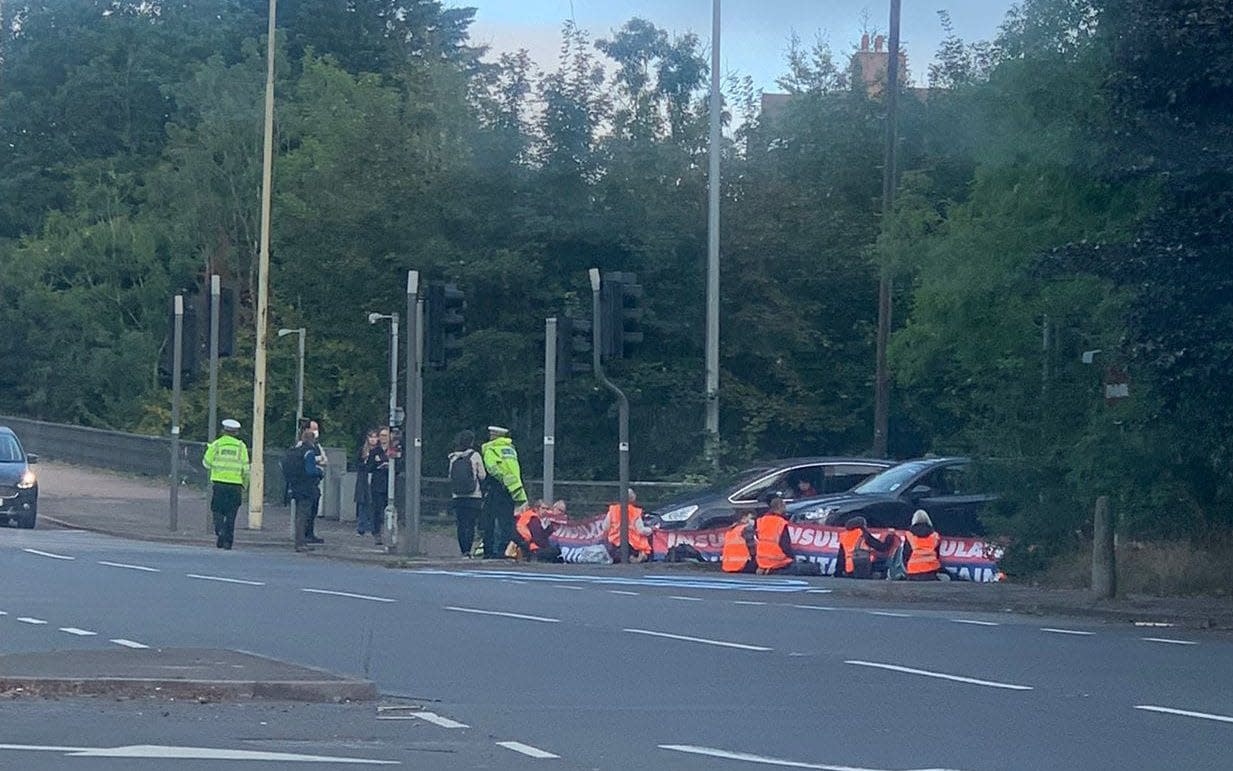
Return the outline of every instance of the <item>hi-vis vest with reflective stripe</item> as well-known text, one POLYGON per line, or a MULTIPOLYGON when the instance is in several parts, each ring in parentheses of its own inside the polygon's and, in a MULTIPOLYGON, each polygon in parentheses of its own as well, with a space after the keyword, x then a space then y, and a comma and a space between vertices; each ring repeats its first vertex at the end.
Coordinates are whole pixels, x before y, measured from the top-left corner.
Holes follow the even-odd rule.
POLYGON ((232 436, 223 435, 207 446, 203 458, 203 465, 210 470, 210 482, 241 485, 246 483, 249 471, 249 457, 247 448, 242 441, 232 436))
MULTIPOLYGON (((651 552, 651 545, 646 536, 640 532, 635 524, 642 515, 643 509, 633 504, 628 504, 628 537, 631 550, 646 553, 651 552)), ((620 547, 620 504, 611 504, 607 513, 609 524, 607 537, 610 544, 615 547, 620 547)))
POLYGON ((749 547, 746 537, 746 532, 749 526, 746 522, 740 522, 729 529, 725 535, 722 552, 721 563, 723 572, 738 573, 744 571, 751 558, 749 547))
POLYGON ((792 558, 785 553, 780 544, 781 537, 789 522, 783 517, 776 514, 765 514, 757 520, 756 530, 757 534, 756 563, 758 567, 765 570, 776 570, 786 567, 792 563, 792 558))
POLYGON ((908 574, 920 574, 939 572, 942 568, 938 555, 938 547, 940 543, 940 537, 938 533, 934 532, 927 536, 921 538, 909 532, 904 535, 912 549, 905 569, 908 574))
POLYGON ((509 437, 499 437, 483 444, 481 454, 487 473, 501 482, 505 487, 514 501, 519 504, 527 502, 527 496, 523 486, 519 461, 515 447, 509 437))
POLYGON ((532 518, 537 517, 538 513, 532 509, 528 508, 519 515, 516 521, 516 528, 519 535, 527 544, 531 552, 537 551, 539 547, 532 537, 530 526, 532 518))
POLYGON ((858 528, 845 530, 840 536, 839 540, 845 554, 845 572, 849 575, 854 575, 856 571, 855 552, 860 551, 862 562, 872 566, 873 553, 863 541, 864 534, 862 530, 858 528))

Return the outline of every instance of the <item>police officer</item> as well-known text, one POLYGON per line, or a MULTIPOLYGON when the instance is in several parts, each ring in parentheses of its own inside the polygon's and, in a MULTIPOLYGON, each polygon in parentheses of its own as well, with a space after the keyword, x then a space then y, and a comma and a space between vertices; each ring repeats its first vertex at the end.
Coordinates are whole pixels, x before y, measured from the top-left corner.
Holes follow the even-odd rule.
POLYGON ((248 483, 250 463, 248 447, 236 436, 242 425, 234 419, 225 419, 222 423, 223 434, 207 446, 203 458, 203 466, 209 470, 213 491, 211 502, 214 530, 216 534, 216 547, 230 550, 233 544, 236 515, 242 502, 243 492, 248 483))
POLYGON ((490 440, 482 445, 481 456, 489 481, 485 498, 484 559, 501 558, 514 535, 514 509, 527 504, 527 495, 524 489, 516 450, 509 436, 509 429, 494 425, 488 427, 490 440), (489 526, 492 530, 490 539, 489 526))

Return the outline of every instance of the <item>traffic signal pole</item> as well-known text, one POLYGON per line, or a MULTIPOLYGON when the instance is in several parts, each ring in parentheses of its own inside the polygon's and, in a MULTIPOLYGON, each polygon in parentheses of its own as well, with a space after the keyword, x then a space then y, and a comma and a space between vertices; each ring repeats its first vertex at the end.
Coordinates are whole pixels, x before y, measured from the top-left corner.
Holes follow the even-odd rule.
MULTIPOLYGON (((217 425, 219 349, 221 286, 221 277, 217 274, 212 274, 210 284, 210 302, 209 385, 207 443, 213 443, 217 436, 217 425)), ((212 514, 207 510, 206 515, 207 533, 212 526, 212 514)), ((212 497, 212 485, 207 483, 207 491, 212 497)))
POLYGON ((406 501, 406 537, 397 539, 398 554, 408 557, 419 552, 419 540, 421 505, 422 443, 422 369, 421 342, 423 333, 422 314, 422 305, 419 293, 419 271, 408 271, 406 290, 406 310, 407 326, 406 343, 407 375, 405 394, 407 421, 403 450, 408 453, 406 472, 404 478, 404 489, 406 501))
POLYGON ((629 402, 622 390, 606 376, 602 365, 603 329, 601 317, 601 278, 599 269, 594 268, 589 271, 593 299, 592 318, 592 364, 595 375, 603 384, 617 396, 618 410, 619 491, 620 529, 620 557, 622 562, 628 564, 630 554, 629 529, 629 402))
POLYGON ((542 497, 550 506, 554 498, 555 432, 555 414, 556 400, 557 342, 558 320, 554 317, 546 319, 545 354, 544 434, 543 439, 543 484, 542 497))
POLYGON ((177 294, 174 299, 174 319, 173 348, 171 439, 171 475, 169 513, 169 529, 174 533, 178 528, 178 509, 180 473, 180 417, 182 368, 183 364, 183 333, 184 299, 183 295, 177 294))

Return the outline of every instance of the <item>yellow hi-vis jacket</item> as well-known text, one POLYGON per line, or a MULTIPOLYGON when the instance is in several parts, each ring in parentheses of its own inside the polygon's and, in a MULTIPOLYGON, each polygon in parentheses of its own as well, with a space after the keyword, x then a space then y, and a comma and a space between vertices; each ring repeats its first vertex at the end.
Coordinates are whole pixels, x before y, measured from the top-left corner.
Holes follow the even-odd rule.
POLYGON ((526 503, 527 496, 522 483, 520 467, 515 447, 509 437, 498 437, 483 444, 481 454, 487 473, 501 482, 505 487, 516 504, 526 503))
POLYGON ((242 441, 233 436, 223 435, 207 446, 203 458, 203 466, 210 471, 210 481, 217 483, 247 485, 249 476, 249 458, 248 449, 242 441))

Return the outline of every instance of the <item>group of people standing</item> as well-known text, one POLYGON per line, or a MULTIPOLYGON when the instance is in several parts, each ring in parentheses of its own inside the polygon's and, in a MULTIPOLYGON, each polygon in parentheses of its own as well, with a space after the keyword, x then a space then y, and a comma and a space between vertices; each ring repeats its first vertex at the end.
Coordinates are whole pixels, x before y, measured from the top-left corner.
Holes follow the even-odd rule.
POLYGON ((462 557, 472 557, 477 526, 480 533, 483 559, 505 558, 509 544, 515 540, 516 524, 515 513, 528 509, 528 498, 523 483, 517 451, 506 427, 494 425, 488 427, 489 438, 477 451, 475 433, 466 429, 456 436, 454 449, 448 456, 452 512, 456 518, 458 546, 462 557))

